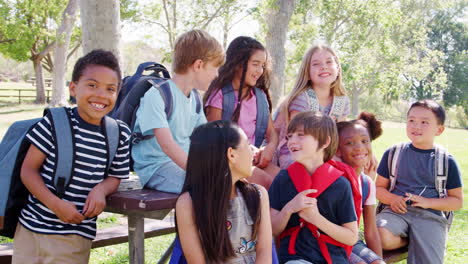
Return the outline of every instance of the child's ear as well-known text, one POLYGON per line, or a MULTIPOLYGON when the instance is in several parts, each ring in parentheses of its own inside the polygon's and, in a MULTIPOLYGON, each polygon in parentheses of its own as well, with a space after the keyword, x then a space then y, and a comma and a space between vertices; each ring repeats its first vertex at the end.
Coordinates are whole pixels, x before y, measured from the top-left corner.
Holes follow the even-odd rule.
POLYGON ((70 96, 76 96, 76 83, 72 81, 69 84, 69 90, 70 96))
POLYGON ((193 63, 193 67, 194 71, 196 71, 200 70, 204 67, 204 63, 203 60, 199 59, 198 59, 193 63))
POLYGON ((439 125, 438 128, 436 135, 437 136, 441 135, 445 129, 445 126, 441 125, 439 125))
POLYGON ((327 148, 330 144, 331 143, 331 139, 328 135, 326 143, 322 146, 323 149, 327 148))
POLYGON ((227 158, 230 163, 234 163, 235 162, 237 158, 237 154, 233 148, 231 147, 229 147, 227 151, 227 158))

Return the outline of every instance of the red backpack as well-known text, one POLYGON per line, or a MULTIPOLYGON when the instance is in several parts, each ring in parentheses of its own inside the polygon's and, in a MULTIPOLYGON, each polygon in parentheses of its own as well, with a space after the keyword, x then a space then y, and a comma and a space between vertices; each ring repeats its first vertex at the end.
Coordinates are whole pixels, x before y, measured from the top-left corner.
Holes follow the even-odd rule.
MULTIPOLYGON (((305 175, 309 175, 304 166, 297 162, 294 163, 288 167, 288 173, 296 189, 299 193, 307 189, 316 189, 317 193, 312 193, 307 196, 316 198, 341 176, 347 178, 350 183, 353 195, 353 201, 358 221, 358 225, 362 209, 362 197, 359 188, 358 178, 353 168, 341 162, 330 160, 325 163, 321 166, 309 177, 304 177, 305 175)), ((330 244, 342 247, 347 251, 348 258, 353 247, 339 242, 329 236, 319 232, 318 228, 314 225, 307 222, 304 219, 300 218, 300 225, 285 230, 280 234, 279 239, 282 239, 288 236, 291 236, 289 242, 288 253, 292 255, 296 254, 295 246, 297 237, 301 229, 305 227, 309 228, 314 237, 316 238, 322 254, 328 263, 333 263, 326 244, 330 244)))

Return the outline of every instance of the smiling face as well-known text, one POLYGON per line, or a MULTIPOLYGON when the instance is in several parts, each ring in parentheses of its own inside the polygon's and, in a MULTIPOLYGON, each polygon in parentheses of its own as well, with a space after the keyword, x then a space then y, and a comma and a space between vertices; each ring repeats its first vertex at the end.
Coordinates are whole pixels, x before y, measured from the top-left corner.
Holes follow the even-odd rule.
POLYGON ((309 162, 312 160, 323 160, 323 150, 325 146, 319 149, 319 144, 318 140, 311 135, 305 134, 303 128, 299 128, 292 132, 287 134, 287 145, 293 159, 298 162, 304 164, 309 162))
POLYGON ((337 153, 337 156, 341 158, 343 162, 344 162, 354 168, 362 169, 368 162, 372 154, 371 141, 368 130, 363 125, 357 124, 348 127, 341 131, 339 137, 339 145, 337 153))
MULTIPOLYGON (((266 59, 267 61, 266 52, 262 50, 256 50, 250 57, 248 62, 247 65, 247 69, 245 77, 244 85, 246 85, 252 87, 256 86, 258 80, 262 75, 265 69, 266 59)), ((235 78, 238 78, 240 83, 240 81, 242 73, 242 68, 238 68, 240 69, 236 72, 236 74, 235 78)))
POLYGON ((310 65, 309 72, 311 81, 313 85, 329 85, 333 83, 337 79, 339 72, 339 67, 332 53, 325 49, 318 50, 312 55, 310 65))
POLYGON ((406 130, 408 138, 412 141, 413 146, 420 149, 429 149, 433 148, 434 142, 434 137, 439 135, 444 131, 444 126, 439 124, 435 114, 430 110, 423 107, 413 107, 409 112, 407 118, 406 130))
POLYGON ((119 81, 118 74, 113 70, 104 66, 89 64, 83 71, 77 82, 71 82, 69 86, 70 94, 76 97, 78 112, 81 118, 88 123, 96 125, 100 125, 103 117, 113 109, 117 98, 119 81))

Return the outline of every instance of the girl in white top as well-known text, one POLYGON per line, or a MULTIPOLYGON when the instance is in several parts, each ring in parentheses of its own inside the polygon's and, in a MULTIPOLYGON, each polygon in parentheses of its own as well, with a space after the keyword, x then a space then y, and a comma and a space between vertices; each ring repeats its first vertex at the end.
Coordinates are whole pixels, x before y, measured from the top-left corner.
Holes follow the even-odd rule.
POLYGON ((337 122, 339 138, 339 144, 336 155, 345 163, 353 167, 358 175, 361 189, 363 211, 362 215, 364 222, 364 235, 366 244, 359 240, 353 247, 353 251, 350 257, 350 263, 355 264, 359 263, 372 264, 384 263, 382 259, 382 250, 380 238, 377 228, 375 215, 376 195, 375 184, 371 177, 375 177, 375 167, 372 171, 373 175, 370 177, 363 173, 369 161, 373 157, 372 150, 371 141, 374 140, 382 134, 381 122, 377 120, 372 113, 362 112, 356 120, 337 122))

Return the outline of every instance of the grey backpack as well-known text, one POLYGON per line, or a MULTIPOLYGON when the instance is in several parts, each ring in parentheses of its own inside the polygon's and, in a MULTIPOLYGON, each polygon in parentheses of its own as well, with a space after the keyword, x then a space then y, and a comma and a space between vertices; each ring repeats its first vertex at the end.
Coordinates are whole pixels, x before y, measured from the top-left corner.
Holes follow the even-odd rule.
MULTIPOLYGON (((25 120, 15 122, 9 127, 0 144, 0 187, 0 235, 13 238, 20 212, 27 202, 29 192, 23 184, 20 177, 21 168, 23 161, 30 146, 29 142, 25 137, 28 132, 42 119, 37 118, 33 119, 25 120)), ((59 127, 60 132, 53 135, 55 139, 55 154, 57 158, 56 167, 54 170, 54 185, 57 191, 56 195, 61 198, 63 197, 71 179, 74 157, 75 153, 74 148, 74 140, 71 121, 65 108, 62 107, 58 108, 50 108, 44 110, 44 116, 50 112, 52 117, 51 124, 55 133, 59 127)), ((107 140, 108 152, 108 160, 106 172, 109 168, 117 150, 119 135, 119 127, 115 119, 106 116, 105 121, 105 135, 107 140)))

